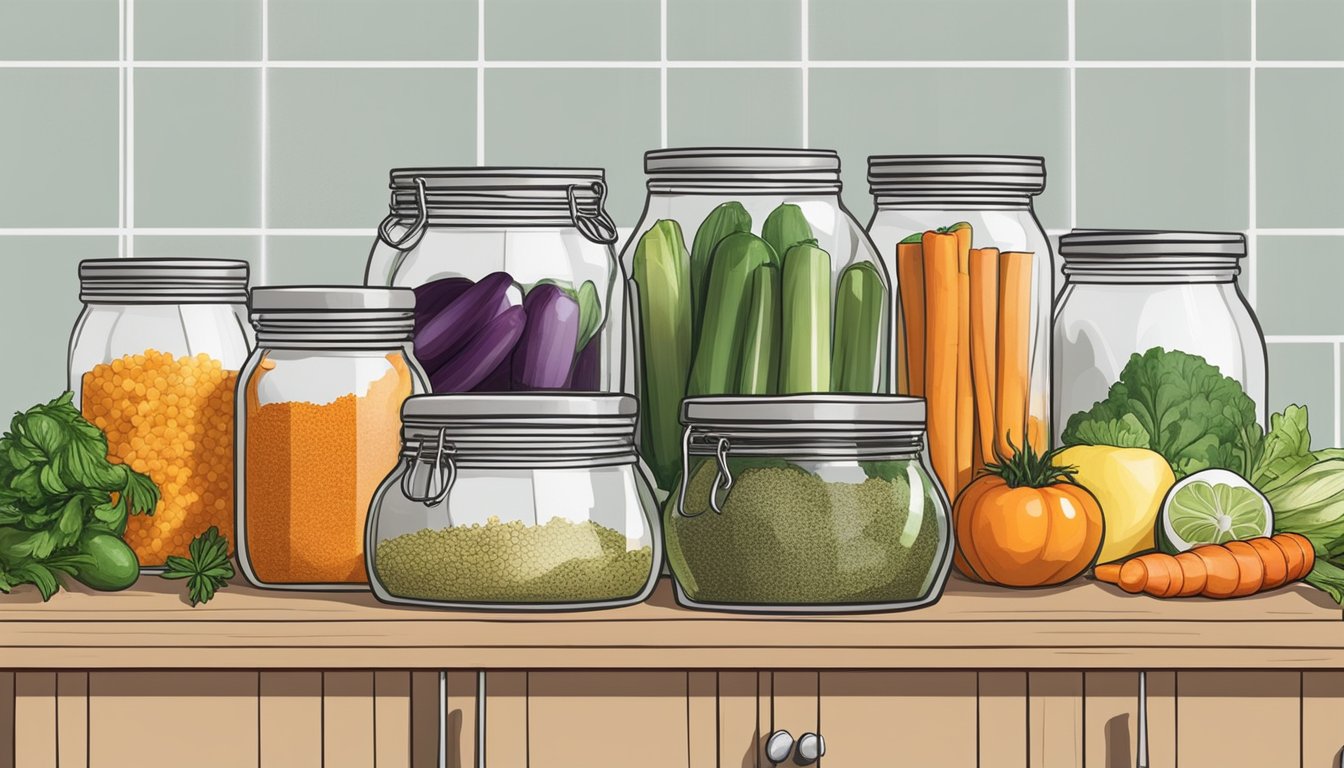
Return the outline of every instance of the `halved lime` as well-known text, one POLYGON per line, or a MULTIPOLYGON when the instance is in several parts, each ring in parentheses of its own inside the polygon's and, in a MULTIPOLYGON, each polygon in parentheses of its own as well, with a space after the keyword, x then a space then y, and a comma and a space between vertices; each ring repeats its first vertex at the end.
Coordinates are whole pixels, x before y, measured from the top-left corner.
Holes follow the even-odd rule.
POLYGON ((1245 479, 1234 473, 1223 469, 1209 469, 1191 475, 1172 486, 1163 503, 1157 529, 1157 548, 1172 554, 1185 551, 1202 544, 1217 544, 1271 535, 1273 530, 1273 514, 1268 500, 1245 479))

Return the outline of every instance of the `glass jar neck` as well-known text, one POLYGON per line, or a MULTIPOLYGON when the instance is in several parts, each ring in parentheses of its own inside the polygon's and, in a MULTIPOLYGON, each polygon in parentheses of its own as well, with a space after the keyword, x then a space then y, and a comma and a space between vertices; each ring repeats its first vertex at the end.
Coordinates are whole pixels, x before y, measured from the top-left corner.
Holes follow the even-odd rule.
POLYGON ((1027 211, 1032 208, 1032 195, 1021 193, 987 192, 960 192, 932 193, 916 195, 879 193, 875 195, 875 205, 878 210, 929 210, 952 211, 964 210, 968 211, 981 210, 1020 210, 1027 211))
POLYGON ((690 456, 714 456, 724 461, 747 456, 770 457, 801 461, 877 461, 918 459, 924 447, 924 432, 916 430, 842 430, 820 431, 810 426, 806 429, 782 429, 775 427, 768 431, 750 432, 693 427, 684 434, 684 457, 689 461, 690 456))
POLYGON ((1065 258, 1062 272, 1068 284, 1103 284, 1107 285, 1142 284, 1234 284, 1241 270, 1239 258, 1226 256, 1203 256, 1132 258, 1103 257, 1092 258, 1080 257, 1065 258))

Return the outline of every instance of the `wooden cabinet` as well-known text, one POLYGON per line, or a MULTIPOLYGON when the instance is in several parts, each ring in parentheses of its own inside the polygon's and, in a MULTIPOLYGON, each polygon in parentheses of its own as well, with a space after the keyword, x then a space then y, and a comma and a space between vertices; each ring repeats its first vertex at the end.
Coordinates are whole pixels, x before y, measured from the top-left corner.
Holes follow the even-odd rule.
POLYGON ((1161 601, 1083 583, 1021 594, 954 580, 939 605, 907 614, 805 617, 741 616, 680 610, 664 584, 647 604, 609 611, 562 614, 468 614, 389 607, 364 595, 264 593, 235 584, 202 609, 185 605, 172 585, 155 580, 121 594, 60 593, 49 603, 0 597, 0 768, 93 767, 153 764, 208 766, 390 766, 474 768, 625 768, 770 768, 765 746, 773 733, 818 734, 826 745, 820 768, 927 766, 1002 768, 1134 768, 1140 747, 1139 670, 1147 671, 1147 751, 1152 768, 1336 766, 1344 741, 1344 624, 1339 607, 1304 585, 1237 601, 1161 601))

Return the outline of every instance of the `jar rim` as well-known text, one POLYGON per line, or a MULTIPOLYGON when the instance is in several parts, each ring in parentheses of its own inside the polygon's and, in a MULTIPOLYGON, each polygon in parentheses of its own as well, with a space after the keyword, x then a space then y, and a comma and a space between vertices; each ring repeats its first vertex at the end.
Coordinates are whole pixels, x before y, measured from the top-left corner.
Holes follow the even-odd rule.
POLYGON ((1031 155, 945 154, 902 155, 872 155, 868 157, 868 178, 871 195, 915 197, 945 194, 952 192, 985 192, 1033 196, 1045 191, 1046 173, 1044 157, 1031 155))
POLYGON ((567 422, 596 424, 613 418, 628 423, 637 414, 637 402, 632 396, 614 393, 586 393, 582 394, 538 392, 487 394, 426 394, 407 397, 402 406, 402 422, 432 425, 447 422, 483 422, 509 420, 548 419, 561 418, 567 422))
POLYGON ((355 312, 368 311, 413 312, 415 308, 415 294, 412 289, 400 288, 361 287, 329 285, 307 286, 267 286, 254 289, 252 295, 252 309, 254 313, 267 312, 355 312))
POLYGON ((79 262, 80 300, 88 304, 247 304, 250 264, 240 260, 177 258, 118 258, 114 259, 89 259, 79 262))
POLYGON ((1152 282, 1181 282, 1211 277, 1221 282, 1234 279, 1240 268, 1240 261, 1246 257, 1246 240, 1244 234, 1232 232, 1084 229, 1061 235, 1059 248, 1063 273, 1067 279, 1094 278, 1114 282, 1132 278, 1152 282))
POLYGON ((688 427, 717 427, 776 428, 794 430, 799 428, 872 429, 895 431, 924 430, 926 421, 926 404, 923 398, 889 395, 827 394, 818 393, 778 396, 712 396, 687 398, 682 403, 681 422, 688 427))
POLYGON ((657 193, 690 194, 718 194, 731 192, 738 194, 834 194, 840 192, 840 159, 837 151, 826 149, 747 147, 682 147, 646 151, 644 163, 649 192, 657 193))

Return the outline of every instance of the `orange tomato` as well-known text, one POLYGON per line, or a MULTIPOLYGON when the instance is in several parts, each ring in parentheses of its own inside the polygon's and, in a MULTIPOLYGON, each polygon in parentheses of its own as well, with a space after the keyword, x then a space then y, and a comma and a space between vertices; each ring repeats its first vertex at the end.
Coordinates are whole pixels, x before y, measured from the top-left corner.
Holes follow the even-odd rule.
POLYGON ((1104 531, 1104 520, 1099 502, 1085 488, 1064 481, 1039 487, 1012 486, 1001 476, 989 473, 972 482, 956 500, 953 510, 955 541, 954 565, 963 574, 978 581, 1012 587, 1038 587, 1063 583, 1083 573, 1092 564, 1101 547, 1104 531))

